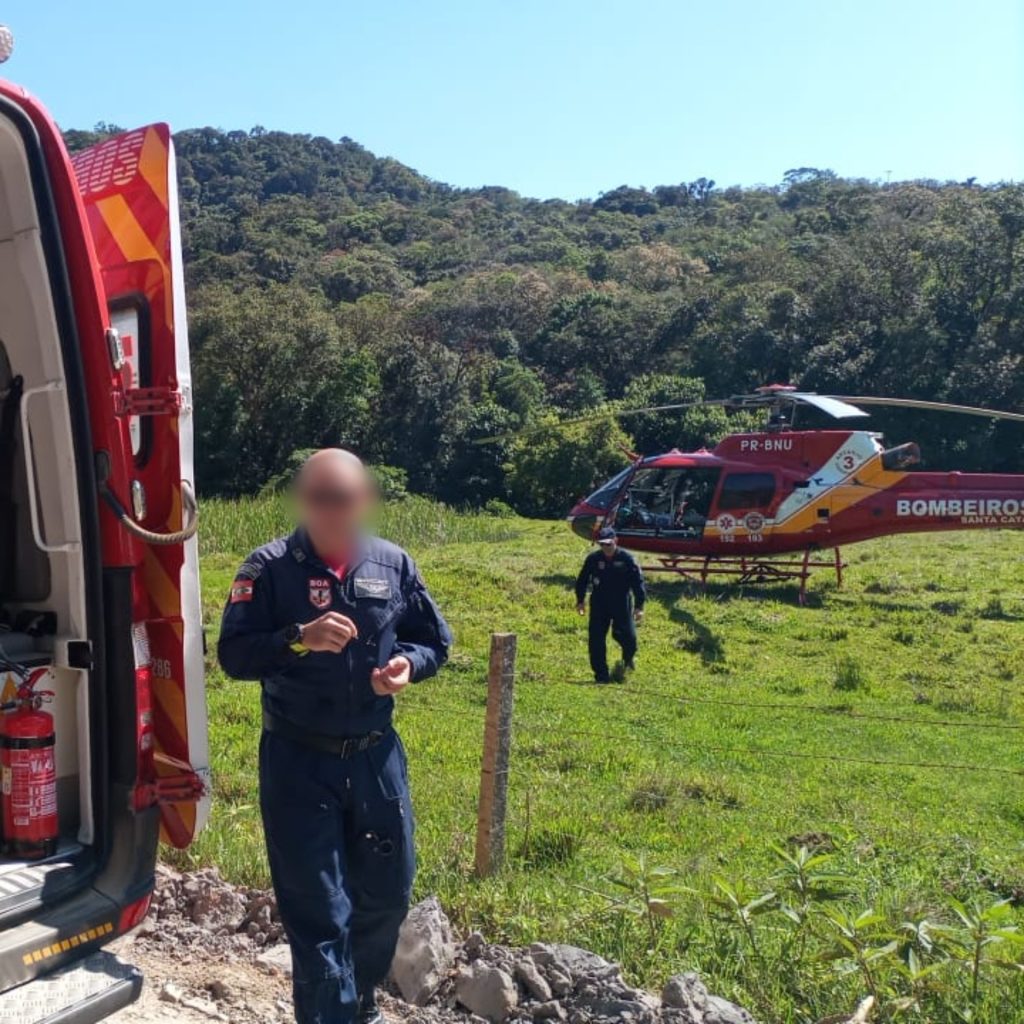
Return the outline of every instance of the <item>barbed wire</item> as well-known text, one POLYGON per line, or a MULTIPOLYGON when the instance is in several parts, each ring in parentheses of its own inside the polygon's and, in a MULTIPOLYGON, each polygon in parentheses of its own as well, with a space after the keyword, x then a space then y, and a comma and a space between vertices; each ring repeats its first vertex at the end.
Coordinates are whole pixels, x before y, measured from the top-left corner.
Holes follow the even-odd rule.
MULTIPOLYGON (((806 713, 826 715, 835 718, 908 724, 925 727, 938 727, 1001 731, 1024 731, 1024 723, 1014 722, 975 721, 944 718, 929 718, 919 715, 862 711, 839 704, 798 704, 790 702, 721 698, 674 693, 658 688, 609 686, 602 688, 602 697, 610 694, 613 698, 638 697, 649 700, 660 699, 674 702, 757 710, 775 710, 785 713, 806 713)), ((485 714, 484 706, 475 712, 469 709, 452 707, 453 713, 466 715, 485 714)), ((406 707, 424 706, 427 702, 419 700, 408 703, 406 707)))
POLYGON ((964 721, 953 719, 930 719, 922 716, 859 711, 843 705, 811 704, 800 704, 778 701, 745 700, 674 694, 660 689, 614 687, 613 694, 624 696, 670 700, 675 702, 760 710, 777 710, 786 713, 809 713, 863 720, 911 724, 917 726, 962 728, 1001 731, 1024 731, 1024 723, 964 721))
MULTIPOLYGON (((628 747, 656 743, 660 751, 669 750, 681 753, 705 752, 721 754, 823 762, 892 768, 918 769, 988 773, 1019 777, 1024 777, 1024 770, 991 765, 979 765, 966 762, 946 762, 942 761, 878 758, 841 754, 833 754, 716 744, 698 741, 686 746, 668 743, 661 740, 652 741, 649 737, 575 727, 568 728, 560 724, 518 719, 514 724, 520 731, 525 728, 534 732, 557 732, 563 736, 579 738, 597 738, 628 747)), ((418 700, 415 707, 445 715, 455 710, 418 700)))
MULTIPOLYGON (((801 760, 820 760, 829 762, 904 768, 919 768, 941 770, 987 772, 1017 776, 1024 776, 1024 770, 997 766, 979 765, 963 762, 918 761, 899 759, 880 759, 858 756, 760 748, 714 744, 698 741, 687 747, 658 741, 659 748, 683 752, 699 750, 726 754, 801 760)), ((648 738, 593 730, 572 729, 564 731, 570 735, 604 738, 612 742, 636 744, 638 739, 651 742, 648 738)), ((551 731, 561 729, 557 725, 546 723, 533 723, 531 728, 540 731, 551 731)))

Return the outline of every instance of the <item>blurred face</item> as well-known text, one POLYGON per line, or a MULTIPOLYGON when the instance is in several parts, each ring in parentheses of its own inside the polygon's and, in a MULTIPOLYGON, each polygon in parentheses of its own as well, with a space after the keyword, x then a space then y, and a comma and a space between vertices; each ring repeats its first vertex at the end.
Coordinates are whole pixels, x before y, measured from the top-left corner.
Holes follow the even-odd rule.
POLYGON ((295 492, 300 520, 317 552, 326 556, 344 555, 351 547, 374 504, 375 493, 365 468, 355 455, 341 449, 327 449, 313 455, 306 463, 297 478, 295 492))
POLYGON ((610 541, 600 543, 600 549, 605 556, 611 558, 614 554, 617 546, 615 542, 610 541))

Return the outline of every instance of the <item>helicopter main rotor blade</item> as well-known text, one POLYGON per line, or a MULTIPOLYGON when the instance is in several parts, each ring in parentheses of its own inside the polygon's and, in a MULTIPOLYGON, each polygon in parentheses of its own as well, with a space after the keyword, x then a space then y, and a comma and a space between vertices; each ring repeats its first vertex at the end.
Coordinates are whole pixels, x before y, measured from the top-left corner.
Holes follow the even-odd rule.
POLYGON ((623 410, 607 407, 595 412, 528 427, 523 429, 477 439, 473 443, 479 445, 489 444, 517 437, 521 437, 551 429, 562 429, 581 424, 596 422, 611 416, 617 419, 647 414, 682 410, 701 407, 726 407, 731 400, 719 399, 717 400, 699 400, 623 410))
POLYGON ((728 405, 730 400, 726 399, 712 399, 669 404, 619 411, 614 412, 617 417, 630 417, 636 415, 701 407, 724 407, 728 405))
POLYGON ((871 396, 824 396, 843 402, 887 407, 908 408, 952 413, 992 419, 1024 422, 1024 414, 949 403, 912 399, 875 397, 871 396))

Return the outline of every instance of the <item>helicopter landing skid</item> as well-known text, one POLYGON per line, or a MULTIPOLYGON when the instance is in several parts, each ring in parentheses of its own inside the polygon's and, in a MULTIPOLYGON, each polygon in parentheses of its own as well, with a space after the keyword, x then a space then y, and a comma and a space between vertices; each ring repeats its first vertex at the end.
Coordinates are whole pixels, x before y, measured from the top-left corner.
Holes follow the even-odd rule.
POLYGON ((847 564, 842 559, 838 546, 830 559, 822 558, 820 552, 808 550, 799 558, 742 556, 663 556, 658 559, 658 565, 645 565, 645 571, 673 573, 704 586, 715 576, 742 585, 773 583, 788 580, 799 580, 799 604, 805 605, 807 580, 815 568, 831 568, 836 572, 837 586, 841 587, 843 572, 847 564))

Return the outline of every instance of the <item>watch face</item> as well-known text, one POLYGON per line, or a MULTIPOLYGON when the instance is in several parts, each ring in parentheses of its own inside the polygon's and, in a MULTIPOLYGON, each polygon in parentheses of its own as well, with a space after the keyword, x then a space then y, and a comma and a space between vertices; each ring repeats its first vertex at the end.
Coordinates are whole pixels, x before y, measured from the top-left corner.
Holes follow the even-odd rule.
POLYGON ((290 644, 298 642, 301 638, 302 632, 301 626, 294 624, 287 628, 285 635, 286 641, 290 644))

